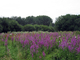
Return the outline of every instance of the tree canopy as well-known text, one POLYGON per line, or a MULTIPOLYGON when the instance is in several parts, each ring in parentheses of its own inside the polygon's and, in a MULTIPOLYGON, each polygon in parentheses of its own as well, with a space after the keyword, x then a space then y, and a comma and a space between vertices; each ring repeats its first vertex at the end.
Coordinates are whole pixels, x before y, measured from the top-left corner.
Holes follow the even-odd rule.
POLYGON ((6 17, 0 18, 0 34, 2 32, 15 31, 53 31, 48 28, 50 26, 51 28, 54 24, 53 22, 52 24, 52 19, 50 17, 46 16, 39 16, 35 17, 33 16, 29 16, 25 18, 23 18, 14 16, 10 18, 8 17, 6 17))
POLYGON ((45 25, 50 26, 48 25, 53 24, 52 21, 52 19, 48 16, 43 15, 41 16, 36 16, 38 17, 31 16, 25 17, 27 18, 16 17, 12 17, 10 18, 16 20, 19 24, 23 25, 23 26, 27 24, 32 24, 32 25, 36 24, 41 25, 45 25))
POLYGON ((56 19, 55 26, 55 30, 58 31, 78 31, 76 30, 80 31, 80 15, 74 15, 66 14, 68 15, 60 16, 56 19))

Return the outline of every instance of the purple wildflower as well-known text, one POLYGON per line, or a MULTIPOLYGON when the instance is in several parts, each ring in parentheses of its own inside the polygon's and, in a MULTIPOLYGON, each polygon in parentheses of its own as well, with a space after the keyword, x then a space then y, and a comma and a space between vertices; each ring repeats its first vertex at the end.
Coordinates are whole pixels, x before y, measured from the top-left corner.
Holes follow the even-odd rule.
POLYGON ((5 45, 6 47, 8 43, 6 39, 5 41, 5 45))
POLYGON ((12 36, 11 40, 13 41, 14 38, 12 36))
POLYGON ((41 56, 38 57, 41 58, 41 56))
POLYGON ((80 44, 79 47, 76 49, 77 53, 77 55, 80 51, 80 44))
POLYGON ((71 51, 75 48, 74 47, 73 48, 70 44, 68 47, 69 51, 71 51))
POLYGON ((43 50, 42 54, 43 52, 43 56, 45 56, 45 52, 43 50))

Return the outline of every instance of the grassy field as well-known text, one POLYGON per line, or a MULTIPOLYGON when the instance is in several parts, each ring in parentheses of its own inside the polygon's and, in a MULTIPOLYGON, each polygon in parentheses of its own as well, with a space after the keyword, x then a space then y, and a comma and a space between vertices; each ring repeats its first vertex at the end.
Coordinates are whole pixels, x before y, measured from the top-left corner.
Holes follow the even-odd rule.
POLYGON ((0 33, 0 60, 80 60, 80 32, 78 31, 70 32, 72 31, 65 32, 67 31, 61 32, 63 31, 57 32, 45 32, 39 31, 41 32, 12 32, 4 33, 0 33))

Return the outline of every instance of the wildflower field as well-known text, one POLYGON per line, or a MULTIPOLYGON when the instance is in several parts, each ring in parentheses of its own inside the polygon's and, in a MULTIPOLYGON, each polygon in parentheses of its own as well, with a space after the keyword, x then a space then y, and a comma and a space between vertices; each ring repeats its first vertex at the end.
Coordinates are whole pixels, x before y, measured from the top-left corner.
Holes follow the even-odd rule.
POLYGON ((77 32, 78 31, 70 32, 72 31, 67 32, 65 31, 63 32, 24 32, 26 33, 22 32, 18 32, 20 33, 15 32, 9 33, 0 33, 0 60, 80 60, 80 34, 77 33, 80 33, 79 31, 77 32))

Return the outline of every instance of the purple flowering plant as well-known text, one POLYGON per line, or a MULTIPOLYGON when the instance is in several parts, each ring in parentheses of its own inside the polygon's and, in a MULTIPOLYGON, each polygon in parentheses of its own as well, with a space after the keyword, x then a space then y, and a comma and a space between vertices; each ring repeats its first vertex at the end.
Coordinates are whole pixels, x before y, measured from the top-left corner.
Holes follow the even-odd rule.
MULTIPOLYGON (((29 55, 31 58, 32 59, 37 60, 41 59, 39 60, 44 59, 48 56, 48 55, 52 57, 51 53, 52 55, 52 51, 53 53, 55 50, 56 54, 55 56, 59 57, 57 58, 62 58, 61 56, 65 57, 65 56, 71 59, 70 55, 71 56, 79 56, 80 50, 80 35, 73 35, 73 31, 72 33, 67 32, 63 32, 59 33, 61 32, 57 32, 51 33, 53 32, 47 33, 41 33, 43 32, 39 33, 33 33, 35 32, 31 33, 9 33, 3 34, 1 38, 0 38, 3 43, 4 41, 4 46, 6 46, 8 48, 9 47, 9 49, 14 48, 15 48, 17 52, 19 55, 17 56, 21 56, 27 59, 28 59, 29 55), (13 45, 10 47, 9 45, 11 44, 11 41, 13 45), (14 46, 16 47, 13 47, 14 46), (21 53, 18 53, 19 52, 21 53)), ((11 53, 12 55, 10 56, 13 56, 13 54, 11 53)), ((76 58, 74 57, 73 57, 74 59, 76 58)), ((65 59, 66 59, 68 58, 63 58, 65 59)), ((10 53, 11 51, 12 51, 11 49, 10 53)), ((54 56, 53 58, 55 58, 54 56)))

